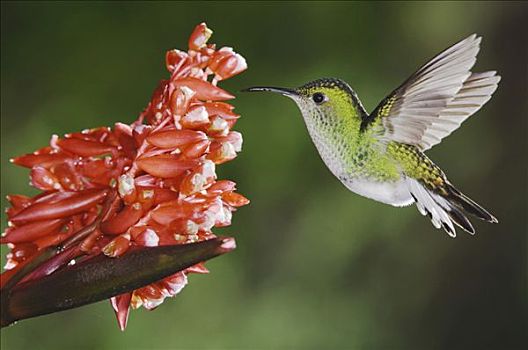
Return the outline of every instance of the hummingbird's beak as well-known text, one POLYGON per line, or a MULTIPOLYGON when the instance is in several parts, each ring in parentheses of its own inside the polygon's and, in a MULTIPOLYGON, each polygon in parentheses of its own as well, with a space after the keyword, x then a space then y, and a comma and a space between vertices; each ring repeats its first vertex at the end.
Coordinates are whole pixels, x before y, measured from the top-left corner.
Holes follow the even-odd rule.
POLYGON ((242 92, 260 92, 267 91, 281 94, 282 95, 289 97, 296 97, 300 95, 293 89, 286 88, 272 87, 249 87, 251 88, 243 89, 242 92))

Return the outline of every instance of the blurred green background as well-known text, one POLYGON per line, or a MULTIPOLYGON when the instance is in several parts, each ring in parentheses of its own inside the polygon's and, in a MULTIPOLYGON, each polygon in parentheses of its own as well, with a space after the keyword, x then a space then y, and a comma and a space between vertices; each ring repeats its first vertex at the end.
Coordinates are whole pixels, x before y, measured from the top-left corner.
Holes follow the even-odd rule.
POLYGON ((127 330, 120 333, 108 302, 21 322, 1 331, 1 349, 327 349, 518 349, 526 343, 527 315, 527 96, 527 37, 528 5, 521 3, 460 2, 438 3, 231 2, 147 3, 1 3, 1 206, 6 207, 6 193, 36 193, 28 187, 28 170, 11 166, 8 159, 46 145, 51 135, 135 119, 147 102, 158 81, 167 76, 163 54, 170 48, 186 48, 188 36, 197 23, 204 21, 215 31, 211 42, 231 46, 246 57, 250 70, 221 86, 234 92, 252 85, 298 86, 317 77, 332 76, 344 78, 355 88, 368 110, 435 53, 476 31, 484 37, 476 71, 497 69, 504 78, 490 103, 441 144, 427 153, 446 171, 454 184, 500 218, 497 226, 474 220, 478 234, 473 237, 460 231, 456 240, 437 229, 413 207, 398 209, 351 194, 325 168, 309 138, 298 110, 291 101, 274 95, 237 94, 234 104, 243 117, 235 127, 245 135, 244 150, 235 161, 218 168, 220 177, 233 179, 252 203, 235 214, 232 227, 215 232, 237 237, 238 250, 208 263, 210 276, 191 275, 189 284, 180 295, 150 313, 142 309, 131 313, 127 330))

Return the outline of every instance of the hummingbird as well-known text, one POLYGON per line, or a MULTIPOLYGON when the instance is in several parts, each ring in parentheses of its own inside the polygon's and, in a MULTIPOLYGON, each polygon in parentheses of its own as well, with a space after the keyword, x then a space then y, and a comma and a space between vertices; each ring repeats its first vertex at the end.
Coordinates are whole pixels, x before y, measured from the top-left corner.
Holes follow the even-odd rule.
POLYGON ((442 228, 452 237, 456 237, 455 224, 472 235, 475 231, 466 214, 471 214, 487 222, 498 223, 497 219, 485 209, 453 186, 441 169, 423 153, 454 131, 470 116, 478 110, 489 100, 496 89, 501 78, 495 70, 478 73, 471 72, 480 48, 481 37, 473 34, 446 49, 431 59, 380 102, 370 114, 366 111, 356 93, 344 80, 333 78, 318 79, 296 88, 264 87, 253 87, 243 90, 250 92, 270 91, 291 98, 300 110, 309 133, 324 163, 346 188, 359 195, 400 208, 415 203, 421 215, 428 215, 435 228, 442 228))

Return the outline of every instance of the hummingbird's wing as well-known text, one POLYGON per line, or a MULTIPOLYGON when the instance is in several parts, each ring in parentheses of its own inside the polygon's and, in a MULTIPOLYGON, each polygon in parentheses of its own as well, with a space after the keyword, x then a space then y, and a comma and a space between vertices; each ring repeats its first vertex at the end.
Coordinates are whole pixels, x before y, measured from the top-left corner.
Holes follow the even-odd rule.
POLYGON ((469 71, 475 63, 481 39, 474 34, 440 53, 423 66, 381 102, 371 114, 364 123, 369 124, 378 129, 382 140, 394 141, 417 146, 423 151, 428 149, 435 145, 459 127, 462 122, 479 109, 490 99, 500 80, 495 71, 480 73, 473 73, 469 71))

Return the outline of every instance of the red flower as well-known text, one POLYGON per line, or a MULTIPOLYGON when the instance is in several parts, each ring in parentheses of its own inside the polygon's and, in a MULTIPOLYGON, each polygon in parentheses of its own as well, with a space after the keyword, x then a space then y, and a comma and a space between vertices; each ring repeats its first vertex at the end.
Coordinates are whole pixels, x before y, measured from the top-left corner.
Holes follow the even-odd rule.
MULTIPOLYGON (((189 40, 189 51, 171 50, 166 53, 166 65, 171 78, 162 81, 155 91, 149 104, 136 121, 130 125, 118 123, 112 128, 103 127, 51 138, 50 146, 40 149, 33 153, 12 159, 12 163, 30 168, 31 184, 44 192, 32 198, 20 195, 8 196, 11 206, 7 211, 9 226, 0 238, 0 242, 10 247, 2 280, 2 285, 22 266, 33 259, 39 251, 47 247, 76 242, 25 277, 23 281, 39 278, 62 268, 76 259, 87 259, 102 254, 112 257, 120 256, 128 250, 161 245, 183 244, 215 238, 211 228, 230 225, 233 210, 250 202, 235 191, 235 184, 227 180, 217 180, 215 169, 217 165, 233 159, 241 149, 242 135, 231 130, 239 117, 228 103, 221 102, 235 97, 215 85, 219 82, 241 72, 247 68, 244 58, 229 48, 216 49, 214 44, 206 44, 212 33, 203 22, 196 27, 189 40), (82 231, 83 239, 76 241, 82 231)), ((167 297, 176 295, 187 283, 187 273, 208 273, 203 264, 199 264, 162 280, 131 292, 112 298, 111 303, 116 312, 120 328, 125 329, 130 306, 154 309, 167 297)))

